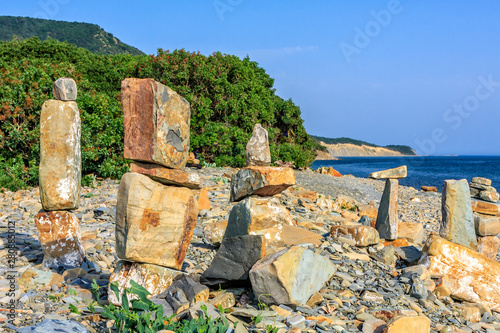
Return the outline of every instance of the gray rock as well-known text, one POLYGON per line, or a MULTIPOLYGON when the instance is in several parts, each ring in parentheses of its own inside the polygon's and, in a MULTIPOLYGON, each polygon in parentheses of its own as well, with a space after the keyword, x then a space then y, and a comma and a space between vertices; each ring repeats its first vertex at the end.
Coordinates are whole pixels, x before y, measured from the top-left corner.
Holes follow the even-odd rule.
POLYGON ((48 333, 52 332, 69 333, 88 333, 88 331, 83 325, 78 322, 69 320, 43 320, 35 325, 19 329, 18 333, 48 333))
POLYGON ((492 182, 491 180, 483 177, 473 177, 471 181, 473 183, 489 186, 491 186, 492 182))
POLYGON ((77 86, 75 81, 71 78, 64 77, 57 79, 54 83, 53 92, 55 99, 63 101, 75 101, 77 98, 77 86))
POLYGON ((252 136, 247 144, 246 149, 246 162, 247 166, 269 166, 271 162, 271 156, 269 147, 268 134, 267 130, 262 127, 261 124, 255 124, 253 131, 252 136))
POLYGON ((388 240, 392 240, 397 239, 398 235, 397 200, 398 202, 398 180, 394 179, 387 179, 384 190, 381 200, 379 208, 375 227, 379 233, 380 237, 388 240))
POLYGON ((424 282, 422 281, 417 273, 413 273, 411 277, 411 281, 410 296, 415 298, 418 299, 426 299, 427 297, 427 290, 426 290, 424 282))

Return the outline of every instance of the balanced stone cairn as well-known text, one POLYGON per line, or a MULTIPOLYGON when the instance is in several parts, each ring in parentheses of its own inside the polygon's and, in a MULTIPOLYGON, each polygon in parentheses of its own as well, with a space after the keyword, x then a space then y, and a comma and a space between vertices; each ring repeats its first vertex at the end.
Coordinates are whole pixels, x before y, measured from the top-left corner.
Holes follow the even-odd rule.
POLYGON ((495 203, 499 201, 499 195, 496 189, 491 186, 492 182, 491 180, 486 178, 480 177, 473 177, 469 185, 470 193, 471 197, 481 199, 485 201, 491 202, 495 202, 495 203))
MULTIPOLYGON (((117 282, 121 293, 127 288, 132 280, 146 288, 153 296, 163 292, 172 284, 175 277, 183 274, 181 270, 186 252, 192 238, 198 215, 198 203, 191 189, 200 189, 199 177, 183 171, 189 156, 190 132, 190 105, 186 100, 168 87, 151 79, 141 79, 129 78, 122 81, 122 98, 124 118, 124 154, 126 158, 133 160, 129 172, 122 176, 119 188, 116 213, 116 242, 117 254, 120 259, 110 279, 110 283, 117 282)), ((108 298, 111 303, 120 304, 121 294, 119 298, 110 290, 108 298)))
POLYGON ((77 90, 75 81, 70 78, 61 78, 54 82, 53 93, 57 100, 47 100, 42 107, 40 119, 40 146, 39 189, 43 211, 35 215, 35 223, 38 229, 41 243, 44 254, 44 266, 56 269, 79 268, 85 257, 81 239, 79 219, 70 211, 79 208, 81 173, 81 124, 79 110, 76 102, 77 90))

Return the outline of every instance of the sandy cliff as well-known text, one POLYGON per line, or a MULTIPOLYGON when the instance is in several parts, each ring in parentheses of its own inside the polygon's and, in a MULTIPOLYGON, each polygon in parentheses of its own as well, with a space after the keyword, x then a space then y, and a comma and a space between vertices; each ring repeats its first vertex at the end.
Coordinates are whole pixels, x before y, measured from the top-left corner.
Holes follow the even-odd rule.
MULTIPOLYGON (((360 146, 352 144, 327 144, 320 142, 320 144, 326 147, 331 157, 354 156, 406 156, 399 152, 391 150, 386 148, 380 147, 373 147, 364 145, 360 146)), ((322 155, 318 155, 318 159, 326 159, 324 151, 322 155)))

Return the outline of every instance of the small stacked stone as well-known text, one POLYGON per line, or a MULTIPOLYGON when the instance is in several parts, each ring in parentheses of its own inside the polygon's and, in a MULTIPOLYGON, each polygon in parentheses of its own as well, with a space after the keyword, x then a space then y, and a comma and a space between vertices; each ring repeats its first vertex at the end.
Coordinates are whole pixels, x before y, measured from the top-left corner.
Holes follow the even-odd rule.
MULTIPOLYGON (((191 189, 200 189, 199 177, 183 171, 189 156, 190 131, 190 105, 186 100, 168 87, 151 79, 141 79, 129 78, 122 81, 122 99, 124 115, 124 154, 126 158, 133 160, 129 172, 122 177, 118 194, 116 214, 116 240, 117 254, 120 259, 114 272, 110 278, 110 283, 117 282, 121 291, 130 286, 131 279, 146 288, 152 295, 158 295, 167 289, 181 272, 182 265, 196 225, 198 212, 198 203, 191 189)), ((120 304, 120 299, 111 291, 108 299, 115 304, 120 304)))
POLYGON ((40 195, 43 211, 35 215, 35 223, 38 229, 41 243, 44 254, 44 266, 56 269, 76 268, 81 266, 85 256, 81 240, 80 227, 80 220, 70 211, 79 208, 81 173, 81 124, 79 110, 76 102, 77 90, 75 81, 70 78, 61 78, 55 81, 53 92, 56 99, 48 100, 43 104, 40 119, 40 152, 39 181, 40 195))
POLYGON ((394 240, 398 238, 398 222, 397 211, 398 189, 399 184, 398 179, 405 178, 407 175, 407 167, 405 165, 400 167, 371 173, 369 177, 373 179, 386 179, 385 187, 383 193, 378 211, 375 227, 381 238, 388 240, 394 240))
POLYGON ((480 177, 473 177, 469 185, 471 197, 481 199, 485 201, 497 203, 499 200, 499 195, 496 189, 492 185, 491 187, 492 181, 486 178, 480 177))

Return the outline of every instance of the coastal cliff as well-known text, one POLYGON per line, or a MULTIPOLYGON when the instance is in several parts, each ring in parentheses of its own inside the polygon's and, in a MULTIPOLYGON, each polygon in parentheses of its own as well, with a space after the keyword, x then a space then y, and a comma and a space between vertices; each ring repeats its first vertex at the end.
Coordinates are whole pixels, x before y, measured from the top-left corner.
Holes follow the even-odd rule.
POLYGON ((408 155, 398 151, 383 147, 376 147, 365 145, 357 145, 348 143, 328 144, 321 141, 319 143, 327 149, 328 153, 324 152, 318 153, 317 159, 334 159, 334 157, 347 156, 408 156, 408 155), (330 158, 327 158, 329 154, 330 158))

